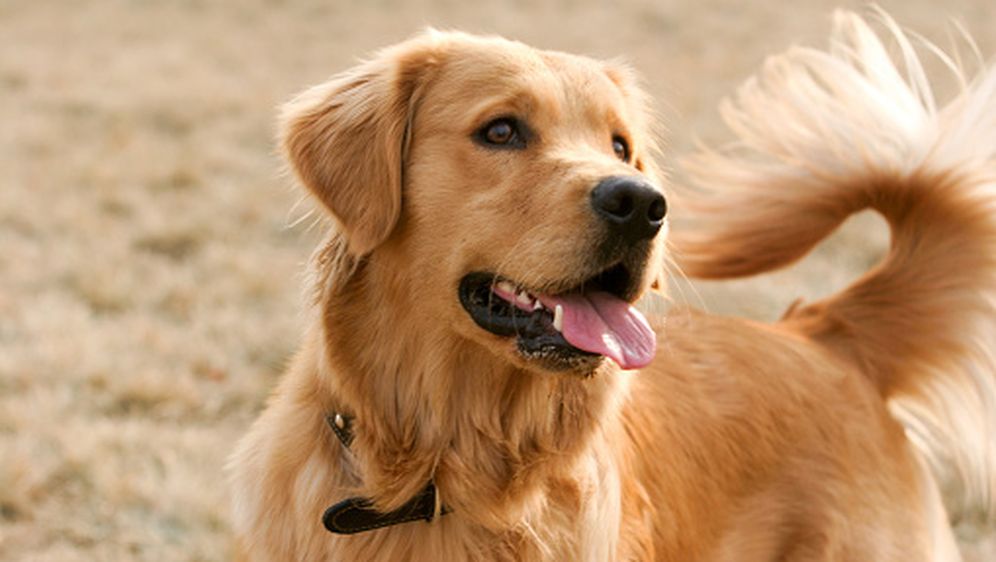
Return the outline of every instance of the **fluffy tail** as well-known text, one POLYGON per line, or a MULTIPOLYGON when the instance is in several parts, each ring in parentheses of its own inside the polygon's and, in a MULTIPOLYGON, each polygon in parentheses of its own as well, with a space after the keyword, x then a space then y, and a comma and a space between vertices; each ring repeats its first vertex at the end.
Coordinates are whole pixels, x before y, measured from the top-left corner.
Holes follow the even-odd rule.
POLYGON ((920 59, 906 36, 887 15, 879 15, 896 57, 858 14, 838 12, 829 51, 797 48, 771 60, 722 107, 724 118, 739 140, 718 152, 703 148, 687 165, 692 184, 704 189, 691 197, 691 227, 672 236, 679 265, 692 277, 719 278, 749 275, 784 266, 800 258, 852 213, 870 207, 884 216, 892 229, 892 247, 885 260, 846 290, 823 301, 795 309, 782 321, 860 365, 883 393, 934 470, 953 522, 990 530, 996 520, 996 65, 990 65, 969 81, 952 59, 934 46, 923 44, 950 66, 961 85, 958 95, 942 109, 937 108, 920 59))

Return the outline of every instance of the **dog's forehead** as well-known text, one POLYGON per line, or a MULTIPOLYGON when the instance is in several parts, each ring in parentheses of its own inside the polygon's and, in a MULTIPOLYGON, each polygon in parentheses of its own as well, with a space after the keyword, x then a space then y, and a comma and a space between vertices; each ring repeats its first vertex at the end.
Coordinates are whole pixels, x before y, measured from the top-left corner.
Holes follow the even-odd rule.
POLYGON ((448 102, 485 105, 503 100, 511 102, 518 99, 535 107, 557 112, 582 111, 602 118, 610 112, 621 116, 627 113, 625 87, 613 77, 612 68, 605 63, 587 57, 554 51, 541 50, 516 42, 499 39, 478 42, 456 43, 452 47, 439 80, 448 102))

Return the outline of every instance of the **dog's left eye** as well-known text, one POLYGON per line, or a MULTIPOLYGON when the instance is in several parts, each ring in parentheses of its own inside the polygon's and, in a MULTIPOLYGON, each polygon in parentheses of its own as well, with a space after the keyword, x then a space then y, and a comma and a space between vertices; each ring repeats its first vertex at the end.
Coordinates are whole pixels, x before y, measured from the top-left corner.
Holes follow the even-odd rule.
POLYGON ((613 137, 612 142, 613 151, 618 158, 624 162, 629 162, 630 157, 630 153, 628 144, 624 138, 618 135, 613 137))
POLYGON ((525 148, 525 138, 524 129, 515 118, 504 117, 493 120, 477 131, 475 135, 477 141, 483 145, 498 148, 525 148))

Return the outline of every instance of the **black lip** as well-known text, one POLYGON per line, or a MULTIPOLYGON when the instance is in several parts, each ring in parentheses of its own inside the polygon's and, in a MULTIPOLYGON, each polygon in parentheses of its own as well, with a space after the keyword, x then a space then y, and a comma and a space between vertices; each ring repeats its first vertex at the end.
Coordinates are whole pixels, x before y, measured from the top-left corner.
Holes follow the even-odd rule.
MULTIPOLYGON (((491 288, 498 281, 495 275, 479 272, 466 275, 461 281, 459 291, 460 302, 478 326, 490 332, 503 337, 511 336, 535 330, 536 326, 531 326, 530 315, 494 295, 491 288)), ((543 311, 537 311, 533 314, 541 315, 543 311)))
POLYGON ((569 343, 553 326, 553 315, 546 309, 525 312, 492 293, 492 286, 502 279, 492 273, 474 272, 463 277, 459 286, 459 296, 461 304, 478 326, 489 332, 502 337, 515 337, 518 350, 526 358, 536 360, 551 370, 581 369, 590 371, 602 359, 601 355, 582 350, 569 343))

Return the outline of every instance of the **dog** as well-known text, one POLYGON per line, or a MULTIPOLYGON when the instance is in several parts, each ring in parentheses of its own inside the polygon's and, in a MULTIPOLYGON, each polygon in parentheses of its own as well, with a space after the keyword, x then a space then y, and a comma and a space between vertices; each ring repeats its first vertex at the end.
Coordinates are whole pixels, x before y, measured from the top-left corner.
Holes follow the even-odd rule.
POLYGON ((723 109, 738 142, 724 149, 704 149, 688 161, 688 193, 671 189, 659 166, 648 102, 629 68, 495 38, 429 30, 295 97, 283 110, 280 142, 294 175, 332 218, 329 234, 312 259, 310 327, 284 378, 231 459, 237 558, 254 561, 495 560, 550 561, 929 561, 961 559, 952 527, 990 529, 996 505, 996 67, 981 70, 946 107, 937 110, 917 52, 889 18, 877 33, 864 17, 840 11, 829 51, 797 48, 771 60, 723 109), (682 307, 648 318, 633 305, 643 294, 665 291, 669 258, 694 278, 727 278, 754 274, 792 264, 853 213, 870 207, 886 218, 894 238, 885 260, 836 296, 794 307, 774 325, 715 316, 682 307), (670 206, 688 225, 668 234, 670 206))

